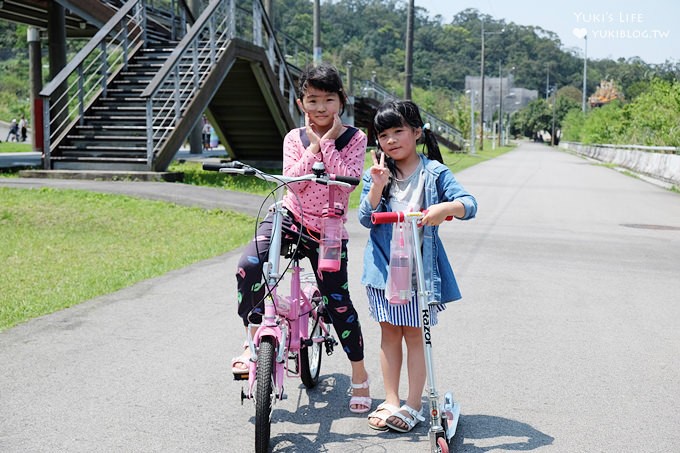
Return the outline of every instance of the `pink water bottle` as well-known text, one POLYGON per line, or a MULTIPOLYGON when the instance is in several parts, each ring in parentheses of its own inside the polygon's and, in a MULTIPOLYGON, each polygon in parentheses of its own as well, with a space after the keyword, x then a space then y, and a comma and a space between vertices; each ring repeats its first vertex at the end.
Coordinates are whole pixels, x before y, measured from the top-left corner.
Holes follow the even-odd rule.
POLYGON ((399 229, 395 229, 399 236, 393 239, 394 243, 391 249, 391 253, 389 266, 388 291, 388 299, 391 304, 400 305, 406 304, 411 301, 412 291, 412 263, 408 245, 405 239, 405 233, 402 224, 399 229))
POLYGON ((341 266, 342 240, 342 218, 334 212, 329 213, 324 209, 324 217, 322 217, 321 239, 320 242, 318 268, 320 271, 331 272, 337 272, 341 266))
POLYGON ((390 260, 390 295, 389 302, 397 305, 401 305, 409 303, 411 299, 411 283, 412 275, 410 263, 410 256, 406 255, 399 256, 392 256, 390 260))

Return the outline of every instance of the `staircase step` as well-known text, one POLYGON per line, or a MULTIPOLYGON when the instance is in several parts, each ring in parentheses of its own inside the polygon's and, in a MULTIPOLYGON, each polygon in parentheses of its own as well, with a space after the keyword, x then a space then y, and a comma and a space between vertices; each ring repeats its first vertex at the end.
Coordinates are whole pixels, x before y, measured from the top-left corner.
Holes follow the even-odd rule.
POLYGON ((116 155, 115 153, 108 156, 77 155, 73 155, 53 156, 50 158, 53 160, 68 161, 90 161, 94 162, 98 161, 103 162, 146 162, 146 156, 132 156, 116 155))
POLYGON ((145 131, 147 126, 141 125, 125 125, 109 124, 101 125, 85 124, 80 126, 76 126, 75 129, 77 131, 97 131, 124 132, 132 130, 138 130, 145 131))
POLYGON ((146 115, 139 115, 135 116, 131 115, 106 115, 100 114, 98 115, 87 115, 83 117, 84 122, 90 123, 91 122, 106 121, 106 124, 111 124, 112 121, 116 121, 120 124, 121 122, 136 123, 144 124, 146 121, 146 115))
POLYGON ((76 145, 64 145, 59 147, 63 154, 70 153, 75 153, 96 154, 107 153, 118 154, 122 153, 131 154, 146 154, 146 147, 139 146, 135 147, 123 147, 100 145, 94 145, 90 144, 87 148, 75 146, 76 145))
POLYGON ((65 137, 70 141, 85 140, 109 141, 124 142, 129 141, 138 142, 146 140, 146 134, 131 135, 127 135, 123 136, 121 135, 83 134, 69 134, 65 137))

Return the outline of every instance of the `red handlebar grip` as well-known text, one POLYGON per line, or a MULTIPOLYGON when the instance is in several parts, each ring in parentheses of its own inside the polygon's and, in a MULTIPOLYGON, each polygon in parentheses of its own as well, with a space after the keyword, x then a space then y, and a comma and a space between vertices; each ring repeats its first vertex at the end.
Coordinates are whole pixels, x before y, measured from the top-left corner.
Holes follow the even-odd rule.
POLYGON ((406 220, 403 212, 377 212, 372 214, 371 218, 372 224, 382 224, 395 223, 406 220))
MULTIPOLYGON (((403 211, 396 212, 377 212, 372 214, 371 218, 372 224, 381 224, 396 223, 405 220, 405 215, 403 211)), ((449 216, 444 220, 449 221, 454 220, 454 216, 449 216)), ((427 210, 423 210, 422 213, 424 216, 427 212, 427 210)))

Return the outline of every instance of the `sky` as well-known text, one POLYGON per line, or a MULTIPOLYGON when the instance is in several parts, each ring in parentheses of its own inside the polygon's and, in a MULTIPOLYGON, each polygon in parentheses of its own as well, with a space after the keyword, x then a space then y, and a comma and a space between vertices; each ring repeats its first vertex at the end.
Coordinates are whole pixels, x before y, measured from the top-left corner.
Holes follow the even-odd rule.
POLYGON ((414 0, 414 5, 429 10, 430 16, 442 15, 444 23, 449 23, 456 14, 468 8, 474 8, 495 19, 526 26, 537 26, 557 34, 560 38, 564 50, 572 50, 582 57, 586 51, 588 59, 621 58, 639 57, 648 64, 659 64, 668 60, 675 63, 680 62, 680 2, 676 0, 542 0, 516 0, 511 2, 498 0, 479 0, 475 2, 456 0, 414 0))

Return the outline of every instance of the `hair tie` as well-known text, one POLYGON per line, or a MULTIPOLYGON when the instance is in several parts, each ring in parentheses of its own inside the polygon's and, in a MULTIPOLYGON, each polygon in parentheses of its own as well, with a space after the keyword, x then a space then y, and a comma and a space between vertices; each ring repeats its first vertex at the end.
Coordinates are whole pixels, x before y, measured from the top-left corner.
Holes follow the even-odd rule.
POLYGON ((423 130, 431 130, 431 126, 429 122, 427 123, 425 123, 422 127, 423 130))

